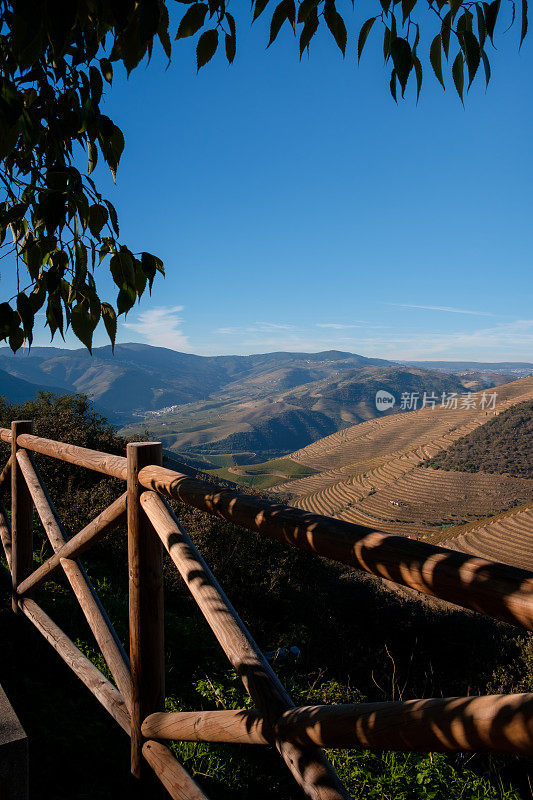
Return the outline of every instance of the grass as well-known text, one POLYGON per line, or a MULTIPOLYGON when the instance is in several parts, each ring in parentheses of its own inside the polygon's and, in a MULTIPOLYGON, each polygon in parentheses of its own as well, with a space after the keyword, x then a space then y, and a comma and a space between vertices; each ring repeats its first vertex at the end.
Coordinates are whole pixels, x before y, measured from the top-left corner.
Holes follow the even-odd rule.
POLYGON ((255 454, 250 452, 244 452, 242 453, 215 454, 209 453, 203 453, 199 454, 203 459, 212 463, 215 467, 219 468, 237 466, 241 464, 249 462, 253 458, 255 454))
MULTIPOLYGON (((520 800, 519 792, 505 784, 491 761, 488 769, 483 776, 465 767, 465 756, 449 756, 438 753, 428 754, 342 749, 325 751, 344 785, 354 800, 410 800, 417 797, 426 800, 520 800)), ((222 782, 227 789, 237 791, 242 798, 251 798, 250 789, 254 782, 255 757, 264 758, 268 754, 247 751, 245 758, 231 746, 186 742, 174 742, 172 748, 181 763, 201 780, 222 782)), ((250 708, 252 704, 235 672, 231 669, 221 678, 198 680, 195 685, 200 705, 207 702, 210 707, 229 709, 250 708)), ((297 682, 289 681, 290 693, 297 704, 362 702, 364 698, 355 689, 350 689, 334 680, 328 680, 307 689, 297 682)), ((168 712, 182 710, 184 706, 175 698, 167 698, 166 707, 168 712)), ((273 761, 274 775, 281 770, 273 761)))
POLYGON ((210 473, 226 480, 232 481, 241 485, 257 489, 267 489, 283 483, 292 478, 304 477, 315 474, 316 470, 287 458, 278 458, 257 464, 239 465, 229 465, 220 469, 210 470, 210 473), (228 466, 234 466, 236 471, 230 470, 228 466))
POLYGON ((304 477, 315 474, 316 470, 293 460, 288 457, 275 459, 257 464, 243 465, 239 469, 249 474, 260 474, 271 473, 275 471, 281 472, 288 477, 304 477))
POLYGON ((237 474, 224 467, 223 469, 209 470, 209 473, 225 480, 231 481, 240 485, 251 488, 260 489, 265 489, 270 488, 284 482, 284 478, 271 475, 249 475, 237 474))

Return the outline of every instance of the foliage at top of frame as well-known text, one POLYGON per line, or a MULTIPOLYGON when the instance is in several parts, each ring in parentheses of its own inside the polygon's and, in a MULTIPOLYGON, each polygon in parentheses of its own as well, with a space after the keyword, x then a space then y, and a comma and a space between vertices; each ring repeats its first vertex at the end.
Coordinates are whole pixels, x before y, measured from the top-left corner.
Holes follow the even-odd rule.
MULTIPOLYGON (((114 206, 101 194, 91 176, 100 158, 115 177, 124 147, 124 134, 100 108, 105 85, 113 82, 113 65, 121 61, 129 75, 146 56, 150 60, 155 40, 159 42, 170 62, 172 50, 169 10, 167 0, 0 0, 1 93, 0 98, 0 177, 6 196, 0 204, 0 257, 16 261, 17 294, 0 304, 0 340, 6 340, 15 352, 25 341, 31 346, 36 315, 43 310, 52 338, 69 328, 90 351, 94 330, 101 320, 114 346, 118 315, 126 314, 164 268, 161 259, 148 252, 134 253, 120 240, 118 216, 114 206), (104 262, 117 289, 113 303, 101 298, 96 284, 95 271, 104 262), (84 175, 74 166, 77 148, 85 149, 88 165, 84 175)), ((367 19, 358 30, 356 51, 359 60, 367 43, 380 27, 385 63, 391 66, 390 91, 396 101, 398 85, 403 98, 410 75, 414 75, 418 99, 423 79, 420 38, 421 24, 425 32, 433 19, 436 26, 427 56, 436 78, 445 87, 444 69, 451 69, 452 81, 461 100, 483 64, 486 83, 490 80, 489 44, 493 45, 496 24, 501 15, 502 0, 378 0, 375 15, 367 19)), ((283 27, 292 29, 297 38, 301 58, 321 25, 328 30, 344 57, 348 48, 347 14, 356 4, 350 0, 282 0, 276 5, 268 0, 251 0, 251 20, 270 14, 268 47, 274 43, 283 27)), ((195 36, 197 70, 206 65, 224 43, 225 58, 232 64, 237 52, 237 25, 226 0, 176 1, 187 6, 177 26, 175 41, 195 36)), ((520 45, 527 32, 527 0, 522 0, 518 15, 514 0, 506 0, 513 26, 516 15, 521 19, 520 45)))

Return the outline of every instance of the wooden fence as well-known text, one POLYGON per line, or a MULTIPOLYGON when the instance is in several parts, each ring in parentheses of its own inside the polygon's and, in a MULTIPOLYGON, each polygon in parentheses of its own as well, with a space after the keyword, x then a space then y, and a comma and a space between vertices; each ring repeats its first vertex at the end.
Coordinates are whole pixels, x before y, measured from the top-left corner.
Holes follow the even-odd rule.
POLYGON ((11 520, 0 505, 0 535, 12 576, 13 610, 29 619, 122 728, 131 736, 131 772, 140 779, 144 760, 149 764, 173 798, 199 800, 206 796, 163 742, 181 740, 274 746, 306 796, 318 800, 338 800, 349 797, 321 749, 331 747, 432 751, 483 751, 533 755, 533 694, 427 699, 398 702, 296 707, 165 499, 170 498, 297 548, 306 550, 529 630, 533 629, 533 575, 519 569, 303 511, 215 485, 163 468, 160 443, 128 443, 126 458, 33 436, 31 421, 14 421, 9 429, 0 428, 0 439, 11 446, 11 455, 0 475, 0 484, 11 476, 11 520), (253 701, 254 709, 165 713, 162 556, 166 549, 222 648, 253 701), (69 540, 31 454, 37 453, 123 480, 127 491, 69 540), (128 531, 130 653, 129 658, 77 557, 126 518, 128 531), (114 684, 97 669, 33 599, 33 592, 58 570, 63 569, 113 676, 114 684), (34 505, 55 554, 33 570, 32 521, 34 505))

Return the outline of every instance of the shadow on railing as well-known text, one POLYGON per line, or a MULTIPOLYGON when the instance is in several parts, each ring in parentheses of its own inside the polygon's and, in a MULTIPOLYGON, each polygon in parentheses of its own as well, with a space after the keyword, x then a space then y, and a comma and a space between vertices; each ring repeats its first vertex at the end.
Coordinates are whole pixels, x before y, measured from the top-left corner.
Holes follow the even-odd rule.
POLYGON ((160 443, 129 443, 126 458, 33 436, 30 421, 14 421, 10 430, 0 428, 0 439, 11 446, 11 455, 0 475, 0 486, 11 475, 11 522, 0 504, 0 535, 12 577, 14 612, 25 614, 131 738, 131 772, 140 779, 143 756, 173 798, 206 798, 202 791, 163 742, 173 740, 258 744, 276 747, 304 794, 317 800, 338 800, 349 797, 320 747, 346 747, 430 751, 482 751, 533 755, 533 694, 502 695, 295 708, 286 691, 164 498, 168 497, 300 549, 307 550, 433 596, 531 630, 533 626, 533 574, 518 569, 271 502, 162 468, 160 443), (253 710, 164 713, 164 656, 162 552, 166 550, 255 705, 253 710), (69 540, 30 453, 38 453, 126 481, 126 492, 69 540), (77 557, 127 516, 128 535, 130 653, 129 658, 77 557), (60 568, 64 571, 113 676, 116 688, 85 656, 29 595, 60 568), (55 554, 32 571, 32 519, 34 504, 55 554))

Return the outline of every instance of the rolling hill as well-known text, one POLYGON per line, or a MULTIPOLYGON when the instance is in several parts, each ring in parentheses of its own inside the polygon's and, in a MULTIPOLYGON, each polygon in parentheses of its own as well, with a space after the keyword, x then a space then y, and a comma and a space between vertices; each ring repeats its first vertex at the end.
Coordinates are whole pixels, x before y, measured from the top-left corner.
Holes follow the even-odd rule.
POLYGON ((33 347, 30 352, 23 351, 13 354, 9 348, 0 348, 0 368, 14 377, 45 387, 85 393, 114 422, 128 422, 148 411, 159 412, 167 407, 187 404, 207 399, 216 394, 216 401, 228 402, 242 398, 264 397, 279 391, 286 391, 302 384, 326 378, 344 371, 365 366, 386 365, 390 362, 337 351, 318 353, 273 353, 245 356, 222 356, 204 357, 141 344, 118 344, 113 354, 110 346, 94 348, 92 357, 85 348, 72 350, 49 347, 33 347))
MULTIPOLYGON (((366 366, 357 369, 352 369, 325 379, 304 384, 291 390, 243 399, 192 404, 149 420, 145 426, 172 450, 192 452, 206 458, 213 454, 247 452, 259 454, 261 460, 281 456, 352 424, 379 416, 374 400, 379 388, 393 393, 399 402, 402 392, 417 392, 422 396, 424 392, 464 392, 466 388, 459 377, 413 368, 366 366)), ((384 413, 397 413, 401 408, 398 402, 393 409, 384 413)), ((141 427, 130 427, 125 432, 130 435, 141 427)))
MULTIPOLYGON (((238 385, 240 396, 236 399, 226 391, 215 394, 207 401, 177 408, 144 420, 141 424, 127 427, 124 432, 128 435, 147 429, 171 450, 190 453, 208 459, 213 455, 244 452, 252 454, 260 461, 281 456, 345 427, 380 415, 375 403, 376 392, 381 389, 393 393, 398 403, 386 414, 400 412, 400 399, 403 392, 427 393, 464 392, 469 389, 459 377, 431 371, 388 365, 366 365, 337 371, 325 378, 305 383, 289 390, 275 390, 270 383, 265 386, 263 396, 258 391, 250 397, 241 381, 238 385)), ((238 388, 234 383, 232 392, 238 388)))
POLYGON ((339 351, 315 353, 270 353, 246 356, 222 356, 204 357, 146 345, 129 343, 117 345, 113 354, 110 347, 95 348, 92 356, 84 349, 35 348, 13 355, 8 348, 0 348, 0 367, 14 379, 57 391, 82 392, 92 399, 96 408, 127 435, 140 435, 147 431, 174 452, 217 465, 216 456, 232 453, 249 453, 241 461, 259 461, 284 455, 349 426, 379 416, 375 401, 376 391, 383 390, 395 395, 398 403, 385 414, 399 412, 401 393, 461 392, 493 385, 493 381, 471 375, 467 379, 449 372, 410 367, 339 351))
MULTIPOLYGON (((34 398, 39 390, 45 387, 14 376, 5 371, 0 368, 0 396, 5 398, 12 403, 21 403, 34 398)), ((60 393, 64 390, 58 387, 50 386, 49 389, 55 393, 60 393)))
POLYGON ((513 375, 524 377, 529 375, 533 375, 533 363, 527 362, 481 362, 459 361, 407 361, 399 363, 411 366, 414 366, 426 369, 433 369, 456 373, 462 373, 471 372, 479 374, 486 373, 513 375))
POLYGON ((264 486, 273 486, 272 491, 285 495, 297 507, 360 524, 377 530, 424 539, 533 570, 533 480, 523 466, 533 462, 533 440, 530 433, 533 402, 533 377, 527 377, 498 387, 494 408, 483 407, 483 392, 473 395, 476 407, 452 409, 440 406, 368 421, 342 430, 278 460, 269 475, 268 464, 233 468, 234 480, 244 482, 251 475, 260 475, 264 486), (489 447, 495 458, 493 471, 464 471, 456 457, 466 442, 467 452, 475 453, 468 444, 475 445, 480 467, 489 447), (516 431, 524 432, 522 467, 514 466, 515 478, 509 466, 516 465, 516 431), (286 480, 279 476, 294 474, 295 463, 310 470, 307 476, 286 480), (460 468, 451 470, 431 467, 445 465, 448 458, 460 468))

